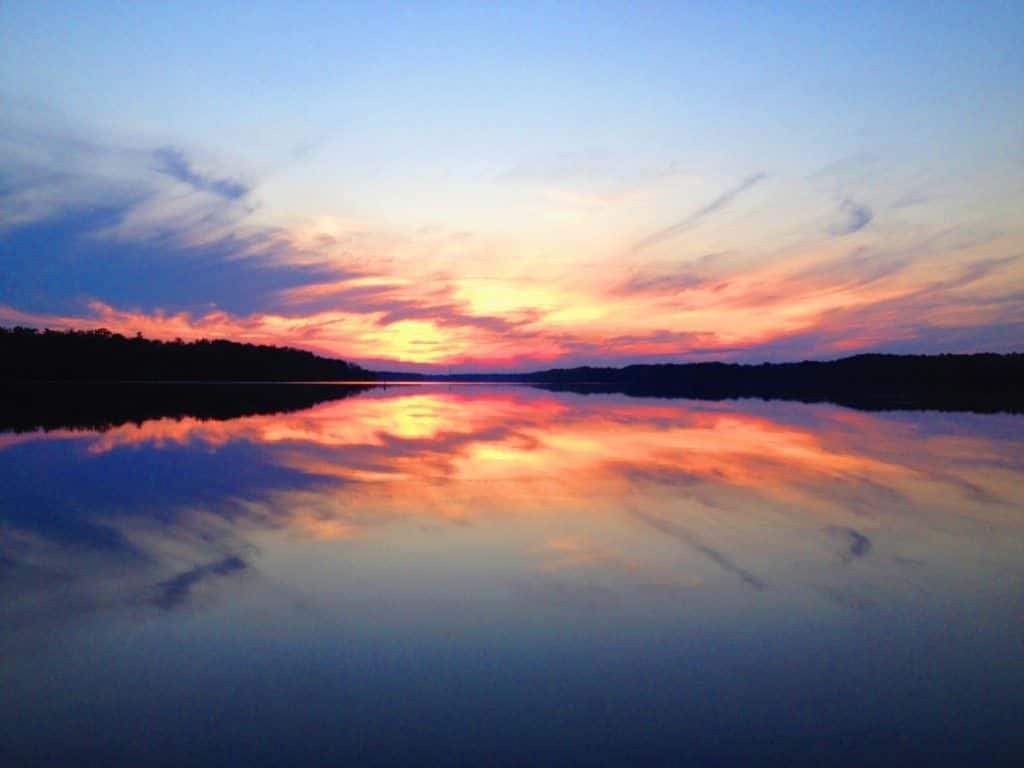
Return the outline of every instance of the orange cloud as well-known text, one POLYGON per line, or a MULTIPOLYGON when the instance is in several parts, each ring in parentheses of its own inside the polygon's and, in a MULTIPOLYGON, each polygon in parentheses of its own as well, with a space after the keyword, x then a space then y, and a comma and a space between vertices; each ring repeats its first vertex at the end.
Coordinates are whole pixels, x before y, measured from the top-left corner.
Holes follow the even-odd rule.
MULTIPOLYGON (((937 264, 923 260, 914 242, 885 250, 847 252, 848 246, 827 241, 789 250, 761 263, 725 253, 682 262, 578 262, 573 270, 529 261, 536 274, 524 275, 519 267, 496 268, 491 275, 475 274, 471 266, 433 256, 421 264, 412 259, 418 248, 397 246, 378 264, 329 261, 337 245, 322 246, 330 268, 321 279, 268 296, 272 309, 247 314, 123 309, 95 299, 84 315, 31 313, 0 306, 0 321, 52 327, 103 326, 117 332, 164 338, 224 337, 240 341, 292 345, 381 367, 397 364, 431 367, 522 368, 588 362, 672 360, 706 358, 830 356, 898 344, 941 347, 959 341, 962 352, 1010 342, 997 330, 1024 322, 1024 259, 996 256, 1012 244, 1005 240, 980 242, 937 264)), ((293 242, 278 258, 307 265, 311 256, 293 242)))

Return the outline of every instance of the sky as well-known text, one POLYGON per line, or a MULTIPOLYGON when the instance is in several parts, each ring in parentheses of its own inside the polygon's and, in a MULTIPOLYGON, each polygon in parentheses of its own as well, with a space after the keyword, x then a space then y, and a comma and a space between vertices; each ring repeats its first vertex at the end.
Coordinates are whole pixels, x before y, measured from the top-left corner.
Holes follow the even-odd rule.
POLYGON ((568 365, 675 361, 828 359, 866 351, 927 353, 1024 350, 1024 10, 1015 2, 707 3, 259 3, 0 2, 0 325, 96 329, 166 338, 216 337, 295 346, 390 370, 526 370, 568 365))

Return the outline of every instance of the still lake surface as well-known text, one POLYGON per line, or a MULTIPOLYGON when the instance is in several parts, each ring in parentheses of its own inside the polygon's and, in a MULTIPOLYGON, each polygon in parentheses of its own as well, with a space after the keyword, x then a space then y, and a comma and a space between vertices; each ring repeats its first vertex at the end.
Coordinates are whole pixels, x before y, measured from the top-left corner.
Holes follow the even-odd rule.
POLYGON ((160 418, 106 427, 0 432, 0 765, 680 765, 1024 765, 1024 416, 926 412, 867 413, 828 405, 754 401, 710 402, 559 393, 523 386, 425 385, 377 387, 301 410, 224 419, 160 418))

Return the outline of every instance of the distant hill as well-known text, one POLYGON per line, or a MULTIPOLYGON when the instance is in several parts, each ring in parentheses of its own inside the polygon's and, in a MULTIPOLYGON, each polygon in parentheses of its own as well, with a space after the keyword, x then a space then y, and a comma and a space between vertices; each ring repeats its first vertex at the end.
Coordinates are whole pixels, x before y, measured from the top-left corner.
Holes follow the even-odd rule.
POLYGON ((372 372, 346 361, 321 357, 310 352, 286 347, 245 344, 222 340, 162 341, 138 337, 130 338, 103 329, 84 331, 58 331, 0 327, 0 379, 31 380, 118 381, 373 381, 376 377, 372 372))
POLYGON ((827 401, 864 409, 925 408, 943 410, 1001 411, 1024 412, 1024 354, 985 354, 902 355, 864 354, 827 362, 812 361, 756 365, 711 363, 633 365, 621 368, 584 367, 546 370, 522 375, 518 379, 554 389, 582 392, 619 392, 631 395, 708 399, 757 398, 799 400, 809 402, 827 401))

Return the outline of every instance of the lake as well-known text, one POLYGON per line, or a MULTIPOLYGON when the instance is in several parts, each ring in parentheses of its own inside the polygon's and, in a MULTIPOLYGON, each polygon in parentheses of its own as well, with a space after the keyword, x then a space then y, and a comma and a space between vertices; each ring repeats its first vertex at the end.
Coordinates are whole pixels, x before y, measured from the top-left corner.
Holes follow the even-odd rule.
POLYGON ((1024 757, 1024 415, 875 411, 788 402, 678 400, 548 391, 527 386, 423 384, 332 391, 329 398, 225 412, 181 409, 136 418, 78 415, 0 430, 0 765, 774 765, 1021 765, 1024 757))

